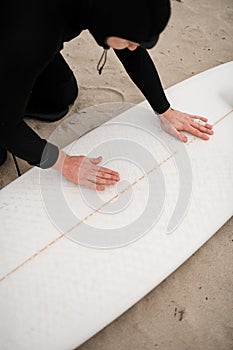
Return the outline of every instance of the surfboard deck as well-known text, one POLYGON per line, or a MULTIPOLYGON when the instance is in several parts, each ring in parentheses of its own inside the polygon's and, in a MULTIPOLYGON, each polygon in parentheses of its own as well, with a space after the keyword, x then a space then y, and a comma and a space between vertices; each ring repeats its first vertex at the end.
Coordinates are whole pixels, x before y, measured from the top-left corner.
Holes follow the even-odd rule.
POLYGON ((121 175, 121 184, 107 189, 103 194, 97 196, 95 192, 76 186, 61 178, 58 173, 52 170, 41 171, 35 167, 0 191, 0 254, 2 263, 0 267, 0 336, 2 349, 73 349, 87 340, 131 307, 180 266, 197 250, 233 215, 233 140, 232 136, 233 128, 233 84, 230 78, 233 71, 233 62, 229 62, 199 74, 173 86, 165 91, 174 108, 195 114, 206 116, 213 125, 215 133, 207 142, 188 135, 189 141, 185 146, 161 130, 159 120, 154 115, 146 101, 132 108, 92 131, 66 147, 70 154, 87 154, 94 156, 102 154, 107 166, 118 170, 121 175))

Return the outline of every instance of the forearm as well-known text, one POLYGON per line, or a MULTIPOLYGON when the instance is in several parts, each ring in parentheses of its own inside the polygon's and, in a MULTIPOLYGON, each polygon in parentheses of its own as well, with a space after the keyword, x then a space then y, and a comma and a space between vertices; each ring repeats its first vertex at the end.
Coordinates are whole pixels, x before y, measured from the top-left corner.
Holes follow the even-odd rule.
POLYGON ((3 147, 18 157, 27 161, 30 165, 34 165, 38 166, 42 168, 49 168, 54 165, 57 160, 59 151, 58 147, 48 142, 44 139, 41 139, 23 120, 21 122, 15 125, 6 125, 2 124, 0 127, 0 143, 2 147, 3 147))
POLYGON ((165 94, 161 83, 160 78, 154 64, 149 55, 147 51, 139 47, 138 49, 132 52, 126 49, 124 50, 115 50, 116 54, 124 66, 126 70, 130 77, 140 90, 143 94, 150 104, 154 111, 160 114, 163 113, 169 109, 170 105, 165 94))

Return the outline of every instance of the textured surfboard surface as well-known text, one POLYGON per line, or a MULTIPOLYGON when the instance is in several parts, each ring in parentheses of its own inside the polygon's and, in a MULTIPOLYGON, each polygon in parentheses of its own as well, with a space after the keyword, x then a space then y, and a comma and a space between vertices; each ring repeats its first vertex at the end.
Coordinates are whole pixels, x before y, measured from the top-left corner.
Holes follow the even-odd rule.
POLYGON ((126 111, 83 136, 65 148, 71 154, 87 154, 93 156, 103 155, 106 165, 120 171, 122 182, 98 195, 93 191, 76 186, 63 179, 53 170, 41 171, 35 167, 0 191, 0 329, 1 349, 57 349, 74 349, 106 326, 147 294, 182 264, 212 236, 233 215, 233 83, 231 77, 233 73, 233 62, 228 62, 199 74, 171 87, 165 91, 173 107, 194 114, 206 116, 216 132, 207 142, 188 135, 189 141, 185 146, 162 130, 159 122, 146 101, 126 111))

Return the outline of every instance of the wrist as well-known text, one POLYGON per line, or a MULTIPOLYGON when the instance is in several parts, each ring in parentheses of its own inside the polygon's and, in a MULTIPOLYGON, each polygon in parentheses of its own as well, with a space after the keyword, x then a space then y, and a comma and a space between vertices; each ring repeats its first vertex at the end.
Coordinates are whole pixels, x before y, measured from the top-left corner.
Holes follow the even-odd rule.
POLYGON ((61 171, 63 167, 66 157, 68 157, 68 155, 62 151, 59 151, 59 153, 58 158, 56 162, 52 167, 52 169, 58 170, 61 171))
POLYGON ((171 107, 169 107, 165 112, 160 114, 161 116, 165 117, 169 116, 173 111, 174 113, 174 109, 171 107))

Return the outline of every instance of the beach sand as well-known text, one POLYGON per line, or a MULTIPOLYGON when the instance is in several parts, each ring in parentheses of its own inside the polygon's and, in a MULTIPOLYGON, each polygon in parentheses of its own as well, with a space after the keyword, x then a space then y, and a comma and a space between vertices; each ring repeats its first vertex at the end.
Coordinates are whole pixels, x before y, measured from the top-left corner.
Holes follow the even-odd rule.
MULTIPOLYGON (((233 350, 233 219, 231 219, 199 250, 155 289, 116 320, 81 346, 79 350, 150 350, 154 349, 169 350, 233 350)), ((149 51, 156 65, 164 88, 168 87, 202 71, 233 59, 233 0, 195 0, 173 0, 171 18, 156 47, 149 51)), ((120 63, 112 51, 109 52, 107 63, 100 77, 96 69, 102 50, 87 31, 83 31, 80 36, 65 44, 63 54, 73 70, 77 78, 79 86, 79 96, 66 117, 87 107, 108 102, 127 102, 136 103, 140 102, 145 98, 128 77, 120 63)), ((17 176, 11 156, 9 155, 5 165, 1 167, 0 189, 14 180, 17 176)), ((40 136, 47 138, 60 123, 45 123, 30 119, 28 122, 40 136)), ((102 118, 98 120, 87 120, 80 133, 89 130, 103 122, 102 118)), ((24 174, 30 167, 26 162, 19 160, 20 169, 24 174)))

